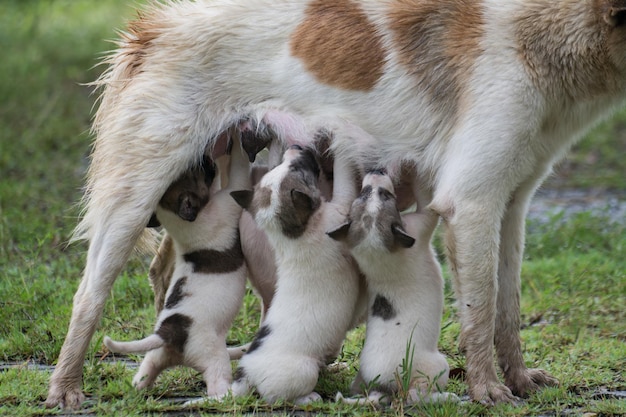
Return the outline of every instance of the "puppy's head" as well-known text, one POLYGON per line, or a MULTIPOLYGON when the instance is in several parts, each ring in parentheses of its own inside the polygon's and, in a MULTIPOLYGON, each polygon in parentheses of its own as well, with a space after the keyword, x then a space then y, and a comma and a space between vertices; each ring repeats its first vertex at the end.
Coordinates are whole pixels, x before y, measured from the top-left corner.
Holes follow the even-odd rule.
POLYGON ((257 224, 263 229, 275 229, 288 238, 298 238, 305 232, 310 218, 321 205, 321 196, 318 187, 318 180, 320 169, 314 151, 310 149, 304 149, 298 146, 293 146, 285 152, 282 163, 267 173, 256 186, 254 191, 248 190, 235 191, 230 194, 241 206, 252 214, 257 224))
POLYGON ((366 174, 363 180, 360 194, 351 207, 348 222, 329 232, 329 236, 338 240, 345 240, 351 248, 360 245, 365 245, 374 249, 385 249, 390 252, 400 248, 409 248, 415 243, 415 239, 408 235, 403 228, 401 216, 397 207, 393 184, 389 176, 382 170, 374 170, 366 174))
POLYGON ((205 157, 201 166, 191 169, 185 173, 168 188, 159 202, 160 207, 176 214, 182 219, 188 221, 193 222, 202 208, 209 202, 210 196, 210 187, 216 175, 216 167, 213 161, 209 158, 205 157))

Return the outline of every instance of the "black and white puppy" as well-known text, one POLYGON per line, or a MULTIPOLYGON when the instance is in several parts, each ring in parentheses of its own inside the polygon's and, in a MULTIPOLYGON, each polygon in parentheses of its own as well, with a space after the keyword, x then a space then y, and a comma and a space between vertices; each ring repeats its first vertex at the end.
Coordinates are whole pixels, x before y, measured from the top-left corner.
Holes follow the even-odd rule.
POLYGON ((353 324, 360 289, 359 274, 345 245, 330 238, 325 232, 332 226, 342 222, 347 215, 351 202, 356 196, 355 174, 348 163, 342 160, 335 163, 333 198, 329 203, 322 198, 318 185, 320 170, 313 150, 295 146, 285 151, 282 163, 267 173, 253 191, 247 190, 231 193, 238 203, 251 213, 259 228, 265 232, 276 256, 277 288, 267 315, 249 350, 240 361, 232 387, 233 395, 245 395, 254 389, 268 402, 284 399, 298 403, 305 403, 321 398, 314 390, 320 367, 337 354, 347 331, 353 324))
MULTIPOLYGON (((384 395, 400 391, 400 380, 410 381, 407 394, 407 402, 435 401, 449 398, 452 394, 442 393, 448 380, 449 368, 445 357, 437 350, 443 307, 443 281, 441 271, 430 243, 430 237, 437 223, 437 215, 431 212, 400 214, 392 181, 383 171, 373 171, 364 176, 361 193, 352 205, 348 221, 328 234, 335 239, 347 242, 353 256, 367 280, 369 305, 365 343, 360 357, 360 369, 352 387, 353 394, 368 388, 368 400, 376 402, 384 395)), ((339 393, 338 399, 353 402, 342 398, 339 393)))
POLYGON ((118 342, 106 337, 103 342, 113 352, 129 353, 148 352, 133 380, 133 384, 139 389, 150 386, 163 369, 177 365, 189 366, 202 373, 209 397, 220 397, 228 392, 232 377, 229 354, 225 340, 226 334, 241 306, 245 290, 246 270, 242 253, 238 226, 242 209, 230 196, 231 191, 250 186, 248 161, 241 149, 238 141, 234 141, 229 174, 228 187, 217 192, 209 198, 209 190, 216 171, 211 161, 206 161, 204 168, 190 171, 171 186, 162 198, 156 211, 156 217, 173 239, 176 256, 173 276, 166 294, 165 305, 158 317, 154 334, 138 341, 118 342))

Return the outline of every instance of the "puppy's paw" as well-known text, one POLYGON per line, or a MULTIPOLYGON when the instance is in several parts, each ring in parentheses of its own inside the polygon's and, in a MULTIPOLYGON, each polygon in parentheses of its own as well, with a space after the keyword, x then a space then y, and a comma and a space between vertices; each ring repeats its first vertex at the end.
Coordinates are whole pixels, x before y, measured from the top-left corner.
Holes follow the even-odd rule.
POLYGON ((343 396, 341 392, 337 392, 335 397, 335 401, 341 403, 357 405, 369 405, 374 407, 378 407, 382 404, 386 405, 390 403, 390 398, 385 394, 381 392, 377 391, 371 391, 366 397, 360 396, 351 397, 347 398, 343 396))
POLYGON ((311 392, 310 394, 303 396, 300 397, 294 400, 294 404, 299 405, 303 405, 316 401, 320 401, 322 398, 319 394, 315 392, 311 392))
POLYGON ((138 390, 143 390, 151 387, 156 377, 151 376, 150 374, 138 372, 133 378, 132 385, 138 390))
POLYGON ((198 398, 192 399, 185 401, 182 405, 183 408, 188 408, 192 407, 201 406, 207 403, 212 399, 208 397, 200 397, 198 398))
POLYGON ((407 396, 407 404, 409 405, 417 403, 421 403, 426 404, 436 403, 451 402, 456 403, 460 402, 459 397, 453 393, 447 392, 435 392, 423 393, 416 389, 410 389, 407 396))
POLYGON ((326 368, 327 371, 332 373, 341 372, 349 369, 349 366, 347 362, 334 362, 327 365, 326 368))
POLYGON ((523 371, 516 374, 516 376, 505 376, 506 384, 515 395, 522 397, 526 397, 533 392, 538 390, 543 387, 550 386, 559 386, 559 381, 547 372, 541 369, 524 369, 523 371))

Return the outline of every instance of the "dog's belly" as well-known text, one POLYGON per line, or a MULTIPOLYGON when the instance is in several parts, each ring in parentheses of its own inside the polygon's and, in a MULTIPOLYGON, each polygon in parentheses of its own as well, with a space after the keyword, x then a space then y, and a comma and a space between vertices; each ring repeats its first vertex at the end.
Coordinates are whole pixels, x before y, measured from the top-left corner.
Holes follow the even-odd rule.
MULTIPOLYGON (((256 2, 243 2, 235 9, 223 8, 217 17, 212 7, 201 5, 190 15, 181 16, 188 31, 200 35, 188 40, 176 38, 179 45, 164 44, 158 54, 168 61, 169 73, 182 75, 168 81, 168 86, 154 82, 154 75, 145 63, 144 72, 136 73, 134 81, 141 85, 141 94, 164 102, 162 107, 181 114, 176 118, 188 125, 176 128, 178 134, 183 131, 205 138, 218 135, 229 123, 242 117, 262 118, 266 111, 278 110, 295 116, 308 130, 322 126, 342 126, 336 139, 351 143, 358 141, 363 153, 374 153, 376 158, 390 161, 408 157, 432 161, 437 157, 423 157, 433 147, 427 147, 428 143, 443 143, 453 125, 443 112, 435 111, 429 104, 429 98, 415 80, 402 74, 397 65, 388 64, 384 75, 369 88, 360 90, 350 87, 331 85, 308 70, 302 57, 292 50, 293 33, 304 18, 306 1, 297 1, 262 7, 256 2), (196 119, 197 123, 188 123, 192 119, 196 119)), ((176 36, 173 28, 171 36, 176 36)))

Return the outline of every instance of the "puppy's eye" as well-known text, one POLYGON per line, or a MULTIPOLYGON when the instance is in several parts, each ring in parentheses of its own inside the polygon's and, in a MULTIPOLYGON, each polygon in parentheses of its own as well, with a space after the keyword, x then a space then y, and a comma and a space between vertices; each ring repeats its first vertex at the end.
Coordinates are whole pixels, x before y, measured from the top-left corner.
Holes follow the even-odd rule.
POLYGON ((359 199, 365 200, 369 198, 371 198, 370 197, 372 193, 372 189, 371 185, 365 185, 367 186, 363 187, 359 196, 359 199))
POLYGON ((381 188, 381 189, 378 190, 378 194, 381 201, 387 201, 391 200, 395 198, 393 194, 389 191, 381 188))

